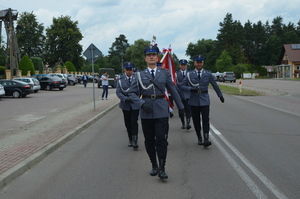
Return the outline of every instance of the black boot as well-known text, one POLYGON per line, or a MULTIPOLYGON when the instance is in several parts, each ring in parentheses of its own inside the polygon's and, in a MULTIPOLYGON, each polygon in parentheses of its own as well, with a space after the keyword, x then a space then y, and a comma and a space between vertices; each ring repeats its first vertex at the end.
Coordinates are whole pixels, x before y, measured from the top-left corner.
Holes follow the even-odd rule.
POLYGON ((155 158, 151 159, 150 158, 152 165, 152 170, 150 172, 151 177, 152 176, 156 176, 158 173, 158 166, 156 158, 154 159, 155 158))
POLYGON ((211 145, 212 144, 209 140, 209 136, 208 133, 204 133, 204 144, 203 145, 205 148, 211 145))
POLYGON ((133 145, 133 141, 131 140, 129 140, 128 147, 132 147, 133 145))
POLYGON ((168 177, 166 173, 165 172, 165 164, 166 160, 164 159, 159 159, 159 163, 158 176, 159 177, 162 179, 168 179, 168 177))
POLYGON ((184 116, 180 116, 180 117, 182 123, 182 127, 180 128, 185 129, 186 128, 185 123, 184 116))
POLYGON ((198 145, 203 145, 201 134, 200 132, 198 133, 196 133, 198 140, 198 145))
POLYGON ((137 135, 133 135, 133 141, 132 139, 133 148, 136 149, 138 148, 137 139, 137 135))
POLYGON ((188 117, 185 119, 187 120, 187 124, 186 128, 188 131, 191 127, 190 122, 190 118, 188 117))

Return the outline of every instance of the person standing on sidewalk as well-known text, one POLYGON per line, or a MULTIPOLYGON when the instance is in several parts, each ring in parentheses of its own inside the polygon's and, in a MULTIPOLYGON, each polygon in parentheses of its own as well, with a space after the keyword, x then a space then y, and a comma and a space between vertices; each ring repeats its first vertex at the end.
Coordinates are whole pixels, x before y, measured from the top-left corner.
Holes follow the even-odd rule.
POLYGON ((180 87, 184 90, 190 91, 189 105, 191 106, 192 117, 194 126, 196 131, 196 134, 198 138, 198 144, 207 147, 212 144, 209 140, 209 132, 210 126, 209 122, 210 102, 208 91, 208 87, 209 83, 212 85, 215 91, 223 104, 224 102, 224 98, 220 89, 213 76, 211 72, 203 69, 204 61, 204 56, 198 55, 193 58, 195 67, 195 70, 188 72, 186 77, 183 81, 180 87), (202 122, 204 142, 202 142, 201 131, 201 119, 202 117, 202 122))
POLYGON ((180 59, 182 60, 179 60, 180 66, 180 70, 177 70, 176 73, 177 81, 177 85, 180 90, 183 94, 184 95, 184 99, 182 100, 184 107, 186 120, 186 124, 185 121, 184 115, 181 115, 180 117, 182 124, 182 129, 187 129, 188 131, 191 127, 190 123, 191 113, 190 105, 188 103, 190 96, 190 92, 191 91, 187 90, 180 89, 180 85, 183 81, 188 71, 187 66, 188 61, 184 59, 180 59))
POLYGON ((116 92, 117 97, 120 99, 119 107, 122 109, 124 120, 125 126, 127 130, 129 141, 128 147, 134 147, 132 148, 137 149, 138 147, 138 125, 139 107, 136 103, 135 105, 128 95, 129 91, 130 91, 131 83, 135 77, 133 73, 134 64, 130 62, 125 62, 123 66, 124 68, 124 73, 119 77, 117 81, 116 92))
POLYGON ((165 171, 165 166, 167 154, 169 123, 168 124, 169 116, 169 104, 164 95, 166 88, 172 94, 173 98, 176 103, 179 110, 184 111, 184 107, 177 92, 176 87, 171 78, 171 76, 168 70, 156 67, 159 50, 157 46, 148 46, 144 49, 145 59, 148 67, 144 70, 136 73, 136 78, 133 82, 128 96, 137 104, 141 107, 140 114, 142 127, 145 140, 145 144, 146 150, 152 164, 152 169, 149 175, 154 176, 158 175, 162 179, 167 179, 168 177, 165 171), (157 162, 157 156, 159 161, 159 168, 157 162))
POLYGON ((102 96, 102 100, 104 100, 104 95, 107 101, 108 97, 107 99, 108 95, 108 89, 109 81, 108 83, 109 74, 108 76, 107 71, 104 71, 103 75, 101 77, 102 85, 103 89, 102 96))

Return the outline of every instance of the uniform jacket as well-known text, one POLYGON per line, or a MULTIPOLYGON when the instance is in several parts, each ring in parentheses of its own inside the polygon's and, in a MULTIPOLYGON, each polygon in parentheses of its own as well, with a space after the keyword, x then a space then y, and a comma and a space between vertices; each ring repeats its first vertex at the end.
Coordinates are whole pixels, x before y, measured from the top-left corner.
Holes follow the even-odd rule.
POLYGON ((148 98, 142 98, 143 95, 150 95, 154 94, 159 95, 164 95, 166 88, 170 92, 179 110, 184 108, 184 107, 179 96, 175 85, 172 80, 168 70, 157 67, 154 80, 153 79, 147 67, 144 71, 137 72, 135 80, 132 83, 129 95, 132 100, 141 107, 143 103, 147 102, 153 109, 152 113, 148 113, 141 109, 140 112, 140 117, 143 119, 152 119, 169 117, 169 102, 164 98, 157 99, 153 100, 148 98), (153 81, 157 86, 157 87, 152 84, 153 81))
MULTIPOLYGON (((130 107, 133 110, 137 110, 139 109, 139 105, 134 103, 125 102, 125 100, 129 97, 128 95, 130 90, 131 84, 127 78, 125 73, 123 73, 118 79, 117 81, 116 92, 117 97, 120 99, 119 107, 124 110, 129 111, 130 111, 130 107)), ((130 77, 132 78, 131 83, 136 78, 134 74, 130 77)))
MULTIPOLYGON (((182 76, 182 72, 181 70, 177 70, 176 73, 177 82, 177 86, 180 90, 184 96, 185 99, 189 99, 190 97, 190 91, 188 90, 181 89, 180 86, 182 83, 184 79, 183 74, 182 76)), ((188 68, 185 72, 185 76, 186 78, 186 73, 189 72, 188 68)))
MULTIPOLYGON (((198 84, 198 89, 204 91, 208 90, 208 86, 210 82, 214 89, 218 96, 218 97, 222 97, 222 93, 211 72, 207 70, 202 69, 202 75, 200 80, 199 80, 197 71, 195 70, 189 72, 190 82, 189 81, 188 74, 180 86, 181 89, 185 90, 189 90, 193 87, 195 87, 191 84, 198 84)), ((209 94, 207 93, 202 93, 190 92, 189 105, 194 106, 205 106, 210 105, 210 101, 209 94)))

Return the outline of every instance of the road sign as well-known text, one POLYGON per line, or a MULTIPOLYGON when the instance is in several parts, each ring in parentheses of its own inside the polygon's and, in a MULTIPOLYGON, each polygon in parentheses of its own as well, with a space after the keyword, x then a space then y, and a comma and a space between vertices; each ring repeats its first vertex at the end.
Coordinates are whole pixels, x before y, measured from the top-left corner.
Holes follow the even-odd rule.
POLYGON ((91 44, 85 51, 83 54, 85 57, 93 63, 102 55, 102 52, 93 44, 91 44))

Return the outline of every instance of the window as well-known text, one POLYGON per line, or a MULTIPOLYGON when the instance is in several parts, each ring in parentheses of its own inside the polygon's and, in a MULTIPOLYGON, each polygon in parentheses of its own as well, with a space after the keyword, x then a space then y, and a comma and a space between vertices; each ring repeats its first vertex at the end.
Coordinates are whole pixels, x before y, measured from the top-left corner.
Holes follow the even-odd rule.
POLYGON ((294 50, 300 49, 300 44, 291 44, 291 48, 294 50))

